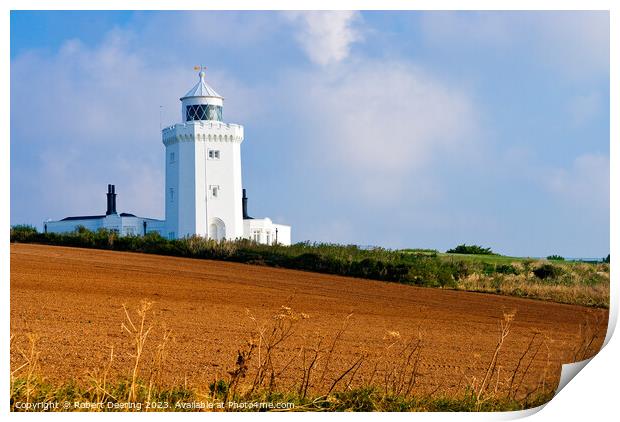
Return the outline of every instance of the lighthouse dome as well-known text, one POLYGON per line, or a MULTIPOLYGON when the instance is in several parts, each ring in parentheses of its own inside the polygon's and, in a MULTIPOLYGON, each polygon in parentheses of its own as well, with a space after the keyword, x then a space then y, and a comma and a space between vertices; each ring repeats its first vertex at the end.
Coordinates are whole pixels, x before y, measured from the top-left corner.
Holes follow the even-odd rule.
POLYGON ((183 121, 205 120, 222 121, 223 97, 216 92, 213 88, 205 82, 205 71, 200 71, 198 75, 199 79, 198 83, 193 87, 180 99, 182 103, 182 115, 183 121))

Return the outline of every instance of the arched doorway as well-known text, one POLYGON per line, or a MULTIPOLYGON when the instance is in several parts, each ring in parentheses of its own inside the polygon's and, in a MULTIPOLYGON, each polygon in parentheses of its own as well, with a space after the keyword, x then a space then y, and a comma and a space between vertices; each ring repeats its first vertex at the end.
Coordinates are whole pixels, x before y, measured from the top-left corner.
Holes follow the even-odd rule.
POLYGON ((226 235, 226 231, 224 222, 218 218, 211 218, 209 222, 209 231, 208 236, 210 239, 219 240, 225 239, 226 235))

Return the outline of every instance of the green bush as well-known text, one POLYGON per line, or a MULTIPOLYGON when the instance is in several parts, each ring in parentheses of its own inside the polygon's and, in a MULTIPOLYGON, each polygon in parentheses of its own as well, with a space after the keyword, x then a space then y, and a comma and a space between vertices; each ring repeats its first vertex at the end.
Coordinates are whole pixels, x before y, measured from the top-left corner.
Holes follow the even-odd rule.
POLYGON ((15 225, 11 226, 11 235, 16 234, 35 234, 39 232, 37 230, 35 226, 24 224, 17 224, 19 225, 15 225))
POLYGON ((10 233, 10 239, 18 239, 15 241, 23 241, 32 237, 36 236, 38 233, 36 227, 29 225, 15 225, 11 226, 10 233))
POLYGON ((512 265, 508 264, 500 264, 496 266, 495 270, 497 273, 504 274, 508 274, 517 275, 518 271, 516 267, 512 265))
POLYGON ((212 396, 216 397, 221 398, 225 397, 229 389, 229 385, 227 381, 220 379, 209 384, 209 389, 212 395, 212 396))
POLYGON ((403 253, 406 254, 410 254, 416 256, 426 256, 435 257, 438 255, 438 251, 436 249, 432 249, 414 248, 416 249, 408 248, 410 249, 405 249, 399 250, 403 253))
POLYGON ((565 258, 559 255, 554 255, 547 256, 547 260, 558 261, 565 261, 565 258))
POLYGON ((539 267, 533 270, 534 275, 540 279, 554 279, 559 277, 562 273, 561 268, 551 264, 544 264, 539 267))
POLYGON ((447 250, 446 253, 465 254, 490 255, 497 255, 490 248, 486 248, 476 245, 468 245, 462 244, 452 249, 447 250))
POLYGON ((482 265, 482 270, 483 274, 487 275, 491 275, 495 273, 496 271, 496 265, 491 263, 483 262, 482 265))

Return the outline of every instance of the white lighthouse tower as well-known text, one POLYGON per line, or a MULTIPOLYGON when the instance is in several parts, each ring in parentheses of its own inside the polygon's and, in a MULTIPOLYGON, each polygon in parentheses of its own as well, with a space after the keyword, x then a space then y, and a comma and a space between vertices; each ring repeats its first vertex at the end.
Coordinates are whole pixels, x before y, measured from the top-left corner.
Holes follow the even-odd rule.
POLYGON ((165 204, 167 237, 174 238, 197 235, 214 239, 234 239, 243 237, 244 231, 242 209, 242 190, 240 146, 244 138, 243 126, 222 122, 223 97, 206 83, 204 71, 200 71, 198 83, 181 98, 181 110, 182 122, 166 128, 162 130, 162 139, 166 149, 166 171, 165 204))
POLYGON ((195 235, 217 240, 246 238, 258 243, 286 245, 291 245, 291 226, 275 223, 269 218, 253 218, 248 213, 246 192, 242 187, 240 146, 244 139, 244 130, 242 125, 222 123, 223 98, 205 82, 205 72, 200 70, 198 83, 180 99, 182 122, 162 129, 162 141, 166 148, 165 159, 166 178, 165 183, 165 220, 141 217, 128 213, 117 213, 115 185, 108 185, 106 215, 87 215, 67 217, 59 221, 48 220, 43 223, 46 232, 70 232, 82 227, 92 230, 107 229, 124 236, 143 235, 154 232, 172 239, 195 235))

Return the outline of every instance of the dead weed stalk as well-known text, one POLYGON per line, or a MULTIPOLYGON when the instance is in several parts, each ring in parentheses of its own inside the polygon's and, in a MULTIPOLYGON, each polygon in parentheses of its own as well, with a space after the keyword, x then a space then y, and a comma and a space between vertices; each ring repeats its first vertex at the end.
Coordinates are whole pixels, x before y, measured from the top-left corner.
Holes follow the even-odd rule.
POLYGON ((125 330, 133 341, 134 352, 129 354, 134 363, 131 374, 131 383, 129 393, 128 402, 136 401, 137 397, 136 390, 140 364, 146 340, 153 326, 145 326, 148 312, 152 306, 152 302, 143 300, 140 307, 137 312, 138 320, 138 325, 134 324, 130 315, 125 305, 122 306, 125 313, 125 322, 121 323, 121 328, 125 330))

